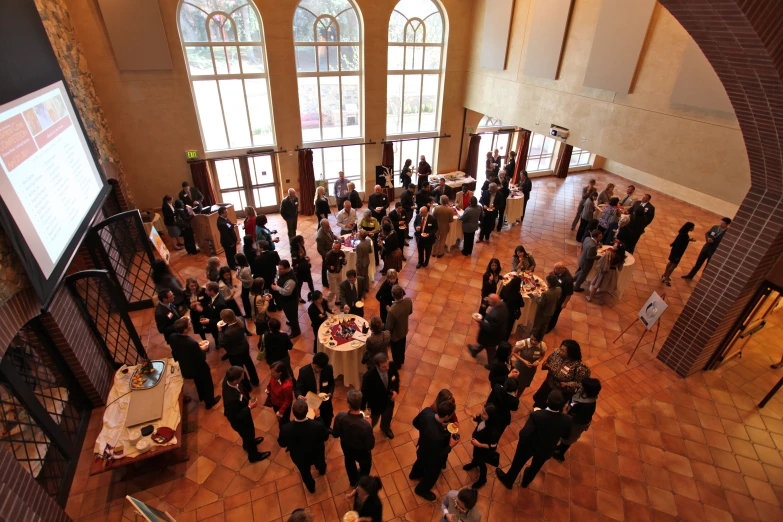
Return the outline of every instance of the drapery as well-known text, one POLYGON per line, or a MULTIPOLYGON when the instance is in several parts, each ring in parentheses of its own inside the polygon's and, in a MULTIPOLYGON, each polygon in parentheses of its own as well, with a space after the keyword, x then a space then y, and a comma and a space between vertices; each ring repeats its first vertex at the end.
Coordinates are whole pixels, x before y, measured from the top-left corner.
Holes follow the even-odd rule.
POLYGON ((472 135, 470 138, 466 163, 466 166, 464 170, 466 175, 472 177, 473 179, 477 179, 477 168, 479 151, 481 136, 479 135, 472 135))
POLYGON ((301 215, 309 216, 314 214, 315 181, 314 177, 313 158, 313 153, 311 149, 306 149, 298 151, 298 164, 299 198, 300 206, 299 210, 301 215))
POLYGON ((557 162, 554 173, 556 178, 567 178, 568 170, 573 149, 572 145, 561 143, 560 149, 557 162))
POLYGON ((525 170, 530 142, 531 136, 531 131, 527 130, 521 130, 518 137, 517 143, 515 171, 512 180, 512 184, 518 185, 520 178, 520 172, 525 170))
MULTIPOLYGON (((192 161, 190 165, 191 172, 194 186, 203 194, 203 206, 210 206, 216 204, 218 201, 207 163, 207 161, 192 161)), ((234 209, 238 211, 244 209, 234 209)))
MULTIPOLYGON (((381 165, 385 166, 390 165, 394 165, 394 152, 393 143, 389 142, 383 143, 383 144, 381 165)), ((390 201, 394 199, 394 170, 392 167, 392 171, 387 178, 387 194, 389 194, 390 201)))

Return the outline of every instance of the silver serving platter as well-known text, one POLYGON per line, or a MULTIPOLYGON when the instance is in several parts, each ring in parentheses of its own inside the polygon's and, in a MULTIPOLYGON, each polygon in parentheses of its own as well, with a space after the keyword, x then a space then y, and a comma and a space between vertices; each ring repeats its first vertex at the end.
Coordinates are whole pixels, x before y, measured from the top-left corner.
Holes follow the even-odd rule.
POLYGON ((165 361, 159 360, 155 361, 152 361, 153 371, 148 373, 139 374, 144 380, 142 387, 134 386, 133 379, 140 371, 143 365, 138 366, 131 377, 130 384, 130 390, 141 390, 150 389, 156 386, 160 382, 166 367, 165 361))

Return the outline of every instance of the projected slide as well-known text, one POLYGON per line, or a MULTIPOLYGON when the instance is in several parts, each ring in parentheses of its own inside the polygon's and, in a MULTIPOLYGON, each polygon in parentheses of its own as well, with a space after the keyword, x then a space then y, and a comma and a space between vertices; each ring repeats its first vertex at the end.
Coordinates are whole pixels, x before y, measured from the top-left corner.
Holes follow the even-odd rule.
POLYGON ((101 190, 103 184, 62 81, 0 107, 0 195, 36 259, 44 276, 49 277, 101 190))

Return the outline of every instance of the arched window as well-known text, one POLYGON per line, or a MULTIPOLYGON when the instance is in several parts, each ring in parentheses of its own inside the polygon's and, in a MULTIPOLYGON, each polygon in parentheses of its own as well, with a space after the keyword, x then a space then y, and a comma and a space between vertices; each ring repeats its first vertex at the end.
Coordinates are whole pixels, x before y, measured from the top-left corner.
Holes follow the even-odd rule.
POLYGON ((274 128, 268 82, 263 29, 259 13, 251 0, 183 0, 179 6, 178 26, 199 121, 205 151, 211 151, 275 145, 274 128))
MULTIPOLYGON (((434 0, 400 0, 395 7, 390 18, 388 40, 387 111, 387 138, 397 136, 430 138, 437 135, 440 129, 441 86, 445 64, 445 42, 446 24, 441 6, 434 0)), ((398 173, 407 158, 414 159, 414 167, 418 162, 418 156, 425 155, 435 171, 434 157, 435 139, 423 139, 395 143, 395 169, 398 173)))
MULTIPOLYGON (((363 142, 361 83, 362 67, 362 37, 358 11, 350 0, 302 0, 295 11, 293 26, 299 95, 300 114, 303 142, 311 145, 328 140, 341 140, 344 145, 363 142)), ((361 189, 361 146, 314 150, 314 166, 316 178, 336 179, 340 170, 361 189)))

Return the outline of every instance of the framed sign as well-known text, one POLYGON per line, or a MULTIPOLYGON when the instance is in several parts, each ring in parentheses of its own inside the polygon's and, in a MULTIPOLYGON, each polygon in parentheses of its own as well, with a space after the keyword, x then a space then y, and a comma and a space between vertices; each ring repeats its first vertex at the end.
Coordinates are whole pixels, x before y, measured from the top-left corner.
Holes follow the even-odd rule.
POLYGON ((170 260, 170 253, 168 249, 164 243, 161 237, 157 231, 154 226, 151 229, 149 238, 153 246, 163 260, 168 264, 170 260))
POLYGON ((638 317, 647 330, 650 330, 654 326, 668 306, 664 300, 654 291, 638 313, 638 317))

